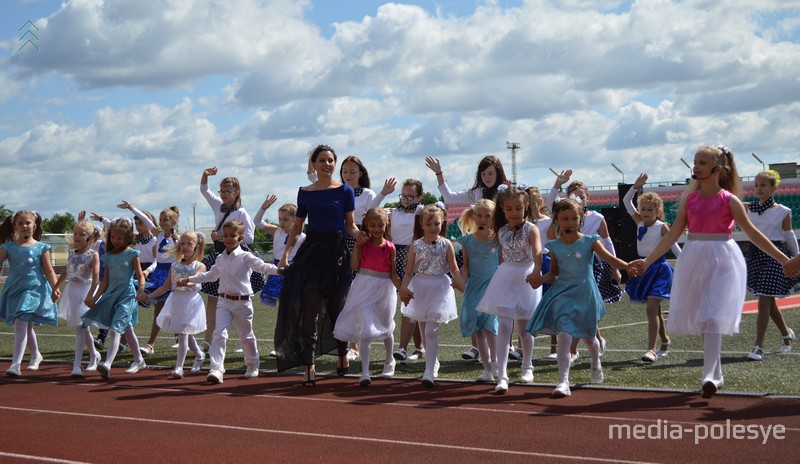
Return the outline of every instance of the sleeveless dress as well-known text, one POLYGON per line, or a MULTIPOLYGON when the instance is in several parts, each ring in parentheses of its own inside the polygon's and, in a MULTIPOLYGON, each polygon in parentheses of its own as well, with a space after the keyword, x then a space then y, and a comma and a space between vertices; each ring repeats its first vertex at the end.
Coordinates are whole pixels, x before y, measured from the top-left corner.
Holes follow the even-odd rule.
POLYGON ((727 334, 738 333, 744 299, 746 291, 746 268, 744 259, 739 247, 730 237, 734 223, 730 208, 731 192, 723 190, 711 197, 704 197, 697 191, 690 193, 686 201, 686 215, 689 235, 675 266, 667 331, 671 333, 710 333, 727 334))
POLYGON ((477 307, 478 311, 489 314, 518 320, 530 318, 542 296, 541 289, 533 289, 526 281, 526 277, 533 271, 534 265, 532 251, 530 244, 530 233, 536 226, 526 220, 517 231, 510 231, 507 225, 502 226, 498 234, 499 242, 502 248, 503 261, 493 276, 485 293, 477 307))
POLYGON ((458 241, 466 252, 469 263, 469 273, 463 295, 461 308, 460 325, 462 336, 469 337, 482 328, 496 335, 498 327, 497 317, 477 311, 477 307, 499 265, 498 248, 495 239, 483 243, 470 234, 459 238, 458 241))
POLYGON ((369 241, 362 246, 359 271, 352 282, 343 310, 337 319, 333 334, 336 339, 351 342, 357 342, 361 340, 378 340, 385 339, 394 332, 395 328, 394 318, 397 301, 396 289, 390 278, 390 261, 394 243, 387 241, 381 246, 376 246, 369 241))
POLYGON ((416 322, 426 322, 447 323, 458 317, 454 291, 451 286, 451 279, 447 274, 449 270, 446 258, 448 243, 441 237, 435 243, 429 244, 420 239, 415 240, 412 245, 416 256, 413 270, 415 274, 410 281, 409 288, 414 295, 408 305, 402 305, 401 313, 416 322))
MULTIPOLYGON (((756 246, 751 245, 746 259, 747 277, 747 289, 755 295, 774 297, 784 297, 793 292, 800 291, 800 279, 787 277, 784 273, 782 267, 779 263, 756 246)), ((751 221, 780 251, 789 256, 789 249, 784 241, 782 224, 785 217, 792 211, 784 205, 776 205, 759 214, 748 209, 748 215, 751 221)))
POLYGON ((159 327, 164 331, 177 334, 194 334, 206 331, 206 318, 204 302, 199 294, 200 284, 183 287, 176 286, 179 279, 191 277, 196 274, 198 269, 202 263, 197 260, 187 265, 175 261, 171 266, 171 280, 172 290, 156 321, 159 327))
POLYGON ((605 305, 595 281, 593 269, 594 254, 592 250, 593 244, 601 238, 597 235, 584 235, 573 244, 565 244, 559 239, 548 242, 550 255, 555 256, 559 271, 558 277, 545 294, 525 328, 532 335, 543 334, 554 335, 561 332, 569 334, 576 338, 595 338, 598 323, 605 314, 605 305))
POLYGON ((108 274, 108 287, 92 308, 85 312, 82 316, 85 325, 94 325, 101 328, 110 329, 124 334, 127 327, 138 325, 138 305, 136 299, 135 271, 133 265, 133 258, 139 255, 139 250, 129 248, 118 254, 104 253, 100 259, 105 265, 105 270, 108 274))
MULTIPOLYGON (((625 290, 632 302, 639 303, 646 303, 648 298, 669 299, 673 276, 673 269, 663 256, 650 265, 643 275, 630 278, 626 284, 625 290)), ((637 254, 642 258, 647 256, 661 240, 661 233, 663 222, 656 220, 652 226, 648 227, 640 220, 637 231, 637 254)))
POLYGON ((77 327, 81 326, 83 322, 81 316, 89 309, 84 302, 92 283, 92 269, 91 262, 96 253, 94 249, 90 249, 85 252, 78 255, 74 249, 69 251, 66 271, 67 275, 67 282, 58 305, 58 316, 66 321, 69 326, 73 327, 77 327))
POLYGON ((19 319, 36 324, 57 325, 57 309, 56 304, 52 302, 52 288, 43 274, 41 263, 42 255, 51 249, 50 245, 41 242, 37 242, 29 246, 21 246, 12 241, 0 245, 7 253, 7 260, 9 264, 9 272, 0 297, 0 315, 9 326, 14 325, 14 320, 19 319))

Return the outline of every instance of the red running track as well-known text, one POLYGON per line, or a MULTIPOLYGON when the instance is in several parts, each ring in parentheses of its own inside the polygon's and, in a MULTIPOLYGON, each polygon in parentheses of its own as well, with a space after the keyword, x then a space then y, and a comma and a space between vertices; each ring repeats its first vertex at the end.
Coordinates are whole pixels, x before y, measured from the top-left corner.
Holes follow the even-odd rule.
POLYGON ((137 463, 203 462, 207 463, 316 462, 349 463, 412 462, 556 462, 796 462, 800 446, 800 398, 717 396, 709 400, 688 393, 631 391, 595 388, 573 388, 573 396, 559 400, 549 398, 552 386, 512 386, 505 396, 491 395, 494 386, 440 381, 433 389, 423 388, 418 380, 383 380, 375 377, 370 388, 359 388, 356 377, 319 379, 315 388, 300 387, 300 376, 267 374, 247 381, 240 372, 229 372, 221 385, 208 385, 204 375, 189 375, 181 380, 168 379, 168 370, 147 369, 135 375, 126 375, 121 368, 112 369, 112 382, 103 382, 96 373, 84 379, 71 380, 69 364, 43 364, 38 372, 23 371, 22 378, 0 377, 0 463, 56 462, 137 463), (610 427, 617 427, 614 438, 609 438, 610 427))

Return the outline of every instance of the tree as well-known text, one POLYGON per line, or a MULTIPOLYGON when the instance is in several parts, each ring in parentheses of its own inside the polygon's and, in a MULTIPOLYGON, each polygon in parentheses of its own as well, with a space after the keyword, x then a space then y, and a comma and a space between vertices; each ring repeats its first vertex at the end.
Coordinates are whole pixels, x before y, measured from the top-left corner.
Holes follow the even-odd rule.
POLYGON ((12 215, 13 213, 14 212, 9 209, 4 206, 6 205, 0 205, 0 222, 2 222, 7 217, 12 215))
POLYGON ((68 212, 64 214, 54 213, 50 219, 43 219, 42 223, 43 231, 50 233, 65 233, 71 231, 76 223, 76 218, 70 213, 68 212))

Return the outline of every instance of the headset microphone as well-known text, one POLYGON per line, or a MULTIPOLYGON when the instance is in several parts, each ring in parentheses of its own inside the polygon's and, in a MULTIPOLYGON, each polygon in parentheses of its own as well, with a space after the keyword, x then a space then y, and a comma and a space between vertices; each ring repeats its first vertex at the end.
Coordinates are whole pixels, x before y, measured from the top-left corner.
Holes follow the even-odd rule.
POLYGON ((484 230, 487 228, 484 226, 478 226, 478 229, 480 230, 484 230))
POLYGON ((571 234, 572 233, 572 229, 565 229, 565 233, 567 234, 571 234))
POLYGON ((691 178, 695 180, 703 180, 708 178, 716 171, 718 166, 714 165, 712 168, 709 175, 705 177, 701 178, 694 174, 691 175, 691 178))

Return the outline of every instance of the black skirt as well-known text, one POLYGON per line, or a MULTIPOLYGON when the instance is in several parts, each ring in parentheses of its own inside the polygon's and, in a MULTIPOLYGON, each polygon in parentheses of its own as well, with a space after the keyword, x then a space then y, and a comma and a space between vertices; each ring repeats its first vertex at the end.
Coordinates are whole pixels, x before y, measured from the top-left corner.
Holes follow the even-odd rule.
POLYGON ((275 332, 275 348, 277 355, 278 371, 284 371, 302 365, 308 364, 309 360, 303 356, 303 351, 308 345, 308 339, 304 337, 302 305, 304 295, 309 291, 319 291, 320 303, 317 310, 316 342, 314 348, 314 356, 334 352, 340 343, 333 336, 333 323, 344 305, 345 297, 352 279, 349 263, 350 255, 345 242, 343 233, 332 233, 308 232, 304 241, 285 273, 285 278, 279 300, 277 322, 275 332), (328 308, 328 299, 338 300, 338 308, 328 308))

